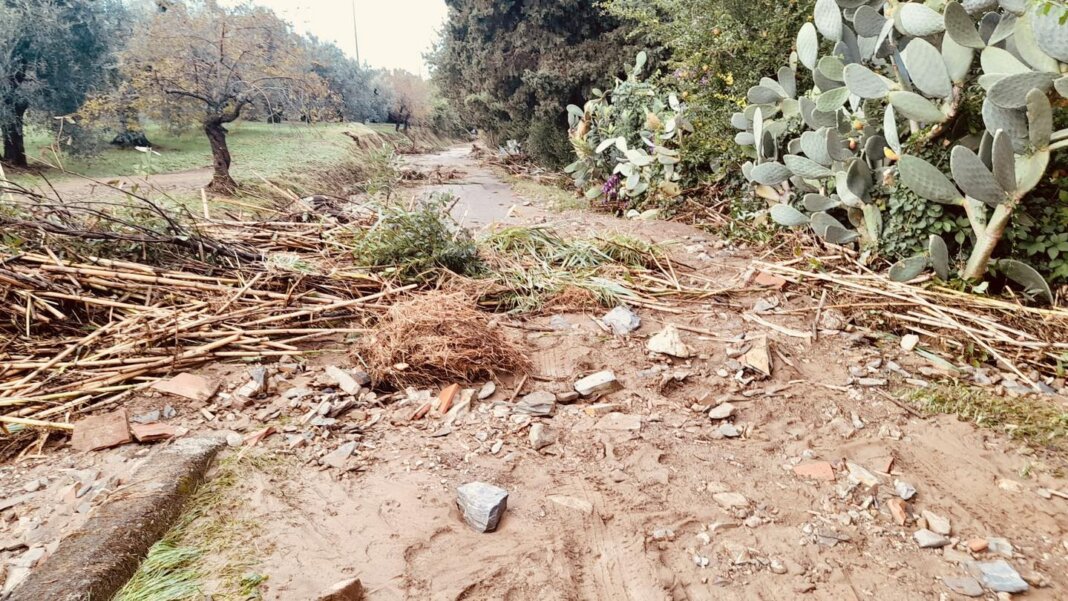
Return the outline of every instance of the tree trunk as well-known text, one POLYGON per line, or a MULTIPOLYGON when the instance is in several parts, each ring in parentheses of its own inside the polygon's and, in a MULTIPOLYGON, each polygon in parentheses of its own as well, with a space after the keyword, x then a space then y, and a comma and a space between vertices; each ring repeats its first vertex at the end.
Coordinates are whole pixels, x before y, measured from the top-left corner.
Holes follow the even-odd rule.
POLYGON ((982 236, 977 239, 962 276, 966 281, 980 281, 985 275, 991 258, 995 249, 1011 219, 1015 203, 1001 203, 995 208, 982 236))
POLYGON ((16 167, 28 167, 28 162, 25 148, 24 131, 24 117, 28 106, 24 103, 17 103, 13 108, 13 118, 11 122, 3 124, 2 128, 3 142, 3 158, 6 163, 16 167))
POLYGON ((229 173, 231 161, 231 156, 227 146, 226 138, 227 130, 220 121, 205 121, 204 130, 209 140, 213 157, 213 178, 207 189, 216 193, 228 195, 236 191, 237 185, 229 173))

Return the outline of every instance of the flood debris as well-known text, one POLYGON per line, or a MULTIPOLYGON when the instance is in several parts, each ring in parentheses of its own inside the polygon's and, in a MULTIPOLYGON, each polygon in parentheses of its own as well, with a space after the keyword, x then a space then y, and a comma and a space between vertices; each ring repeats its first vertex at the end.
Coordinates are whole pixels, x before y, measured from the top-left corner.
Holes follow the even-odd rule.
POLYGON ((693 354, 691 349, 683 342, 676 326, 669 324, 663 329, 651 337, 647 342, 647 348, 652 352, 677 358, 683 359, 690 358, 693 354))
POLYGON ((605 314, 601 320, 611 331, 614 335, 621 336, 628 335, 639 328, 641 324, 641 320, 639 316, 626 306, 617 306, 605 314))
POLYGON ((196 401, 206 402, 212 398, 218 389, 220 383, 201 376, 189 373, 181 373, 171 378, 157 381, 152 384, 150 388, 163 393, 170 394, 196 401))
POLYGON ((574 387, 575 391, 581 395, 587 397, 599 397, 622 389, 622 385, 616 378, 615 374, 609 370, 605 370, 587 376, 575 382, 574 387))
POLYGON ((457 504, 466 523, 477 532, 485 533, 495 531, 507 507, 508 493, 505 489, 483 482, 476 481, 462 485, 457 490, 457 504))
POLYGON ((124 407, 112 412, 87 417, 75 422, 71 445, 76 451, 96 451, 130 443, 133 439, 130 430, 127 411, 124 407))

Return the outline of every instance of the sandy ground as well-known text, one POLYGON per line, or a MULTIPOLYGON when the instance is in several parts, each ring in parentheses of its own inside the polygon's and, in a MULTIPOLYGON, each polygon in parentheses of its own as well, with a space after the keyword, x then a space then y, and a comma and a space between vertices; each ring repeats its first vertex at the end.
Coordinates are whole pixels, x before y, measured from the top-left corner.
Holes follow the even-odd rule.
MULTIPOLYGON (((450 166, 467 174, 444 187, 462 198, 454 213, 477 229, 496 223, 552 223, 562 231, 580 235, 617 230, 659 241, 673 241, 676 255, 718 286, 743 289, 728 299, 680 305, 671 313, 638 308, 643 326, 625 339, 608 335, 586 314, 545 315, 506 331, 529 352, 536 370, 519 391, 507 377, 444 435, 441 415, 410 423, 411 403, 366 408, 341 418, 359 445, 345 472, 316 465, 317 455, 335 449, 347 436, 339 433, 294 451, 287 450, 297 426, 263 444, 307 462, 284 477, 249 475, 242 517, 262 525, 258 545, 266 600, 304 600, 343 578, 361 577, 369 600, 479 600, 964 599, 942 580, 969 576, 979 563, 1004 559, 1031 584, 1023 599, 1068 598, 1068 499, 1040 497, 1039 489, 1066 490, 1063 458, 1042 456, 949 416, 919 420, 856 378, 925 378, 926 364, 826 322, 814 344, 742 319, 760 298, 779 301, 763 318, 794 330, 809 331, 812 313, 781 314, 782 310, 813 305, 808 297, 751 284, 750 253, 732 250, 698 230, 674 223, 618 220, 601 215, 547 212, 517 196, 493 172, 473 162, 466 147, 413 159, 416 167, 450 166), (577 378, 602 369, 613 370, 625 387, 595 402, 615 404, 613 415, 592 414, 590 399, 559 405, 550 419, 515 416, 508 401, 534 391, 568 392, 577 378), (479 479, 509 490, 508 510, 497 532, 482 535, 465 526, 455 504, 455 487, 479 479), (762 381, 740 373, 729 339, 744 334, 766 334, 774 350, 772 377, 762 381), (688 360, 670 360, 646 351, 646 338, 670 322, 716 334, 681 333, 696 355, 688 360), (912 536, 921 526, 935 527, 940 516, 950 521, 949 545, 938 549, 920 548, 912 536), (916 488, 903 525, 892 514, 897 479, 916 488), (549 428, 557 441, 536 452, 529 441, 530 426, 539 421, 549 428), (794 468, 829 462, 834 481, 804 478, 794 468), (726 421, 710 420, 707 410, 726 400, 736 409, 726 421), (993 542, 987 551, 968 550, 973 538, 993 542), (721 424, 733 423, 740 436, 725 438, 721 424)), ((130 446, 102 453, 75 456, 65 449, 0 468, 0 500, 20 494, 28 481, 45 479, 36 496, 0 513, 0 558, 18 559, 29 545, 50 545, 91 507, 63 492, 77 477, 103 483, 113 471, 119 481, 149 449, 130 446)), ((215 422, 205 423, 197 406, 168 399, 192 434, 223 429, 254 431, 261 408, 280 405, 287 389, 319 383, 315 367, 304 374, 278 373, 274 395, 242 414, 220 411, 215 422)), ((241 383, 241 367, 219 366, 205 372, 241 383)), ((347 357, 319 357, 315 364, 353 365, 347 357)), ((165 400, 148 398, 131 411, 163 407, 165 400)), ((287 405, 298 416, 315 402, 287 405)))

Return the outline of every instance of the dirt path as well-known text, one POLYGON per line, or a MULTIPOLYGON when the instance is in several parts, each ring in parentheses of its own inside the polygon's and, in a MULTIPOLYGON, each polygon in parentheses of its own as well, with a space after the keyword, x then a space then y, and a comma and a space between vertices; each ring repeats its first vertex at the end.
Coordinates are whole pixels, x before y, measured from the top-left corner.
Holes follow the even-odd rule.
MULTIPOLYGON (((343 578, 361 577, 371 600, 547 600, 963 599, 941 580, 969 578, 985 563, 1004 559, 1032 585, 1026 599, 1064 599, 1068 593, 1068 499, 1040 497, 1039 489, 1068 490, 1059 465, 950 417, 917 419, 856 380, 902 374, 922 378, 923 362, 875 347, 826 319, 815 344, 743 319, 760 298, 780 303, 762 318, 793 330, 809 331, 811 313, 783 314, 780 310, 811 305, 811 298, 750 283, 750 258, 699 231, 676 223, 618 220, 602 215, 552 212, 530 205, 460 147, 411 161, 423 169, 441 165, 464 170, 465 176, 444 187, 461 198, 455 213, 477 229, 496 223, 548 223, 568 234, 622 231, 660 242, 673 241, 675 255, 720 287, 737 285, 748 292, 664 312, 639 309, 642 327, 625 339, 608 335, 586 314, 545 315, 510 333, 529 351, 536 371, 519 392, 511 380, 498 381, 497 394, 477 404, 443 436, 441 416, 410 423, 411 406, 368 407, 345 417, 347 436, 360 442, 347 474, 315 465, 315 458, 341 445, 341 438, 320 439, 294 452, 310 462, 282 478, 251 474, 242 519, 261 525, 257 543, 266 600, 303 600, 343 578), (596 402, 614 406, 594 411, 589 400, 557 405, 553 418, 536 418, 555 434, 556 442, 536 452, 529 441, 530 419, 512 414, 509 399, 535 391, 568 392, 577 378, 602 369, 614 370, 624 388, 596 402), (508 489, 508 509, 497 533, 478 534, 463 524, 455 505, 455 487, 476 479, 508 489), (734 337, 765 333, 775 350, 773 377, 758 382, 741 373, 734 337), (687 327, 682 339, 695 351, 689 360, 669 360, 646 351, 646 338, 669 323, 687 327), (923 526, 938 530, 940 516, 952 528, 943 548, 919 548, 913 534, 923 526), (736 408, 726 421, 710 420, 707 410, 725 399, 736 408), (918 491, 906 505, 894 490, 898 480, 918 491), (968 551, 972 539, 989 539, 990 551, 968 551), (831 477, 831 481, 799 476, 798 467, 831 477), (894 516, 896 506, 906 509, 905 525, 894 516)), ((322 385, 321 371, 313 366, 307 373, 276 375, 278 397, 259 402, 299 416, 318 404, 316 397, 285 399, 286 390, 322 385)), ((302 429, 295 416, 266 445, 286 452, 302 429)), ((199 405, 178 408, 190 429, 204 430, 233 422, 200 423, 199 405)), ((316 365, 352 365, 346 357, 320 357, 316 365)), ((164 401, 147 399, 130 412, 162 407, 164 401)), ((258 420, 241 425, 254 432, 258 420)))

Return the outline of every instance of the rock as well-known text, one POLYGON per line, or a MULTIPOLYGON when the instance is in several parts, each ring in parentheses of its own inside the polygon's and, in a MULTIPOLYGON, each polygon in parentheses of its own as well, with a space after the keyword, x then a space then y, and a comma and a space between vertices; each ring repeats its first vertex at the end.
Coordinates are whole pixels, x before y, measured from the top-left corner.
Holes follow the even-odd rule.
POLYGON ((692 351, 682 340, 678 330, 675 325, 669 324, 662 330, 648 339, 646 346, 650 351, 661 354, 684 359, 692 356, 692 351))
POLYGON ((985 540, 988 544, 988 550, 993 553, 1009 558, 1014 557, 1014 549, 1010 542, 1007 539, 998 537, 989 537, 985 540))
POLYGON ((697 554, 693 554, 693 560, 695 565, 701 568, 707 568, 710 564, 710 559, 705 556, 697 554))
POLYGON ((30 493, 36 492, 45 486, 40 479, 35 479, 26 483, 23 487, 23 491, 30 493))
POLYGON ((227 434, 225 438, 226 442, 229 447, 240 447, 243 443, 243 437, 240 433, 232 432, 227 434))
POLYGON ((884 378, 858 378, 856 381, 857 385, 864 387, 882 387, 887 386, 888 380, 884 378))
POLYGON ((722 436, 726 438, 736 438, 741 435, 740 431, 732 424, 726 423, 722 423, 719 427, 717 431, 722 436))
POLYGON ((799 464, 793 468, 794 473, 799 476, 812 479, 832 482, 836 480, 834 469, 830 462, 823 461, 821 462, 812 462, 799 464))
POLYGON ((782 562, 778 560, 771 560, 769 566, 769 570, 773 573, 778 575, 782 575, 786 574, 788 570, 782 562))
POLYGON ((629 431, 636 431, 641 429, 642 420, 640 416, 636 415, 613 412, 603 416, 594 427, 600 430, 629 431))
POLYGON ((895 493, 903 500, 911 500, 916 494, 916 490, 913 486, 906 482, 901 480, 894 480, 895 493))
POLYGON ((987 539, 983 538, 974 538, 967 541, 967 545, 970 551, 974 553, 980 553, 986 551, 988 547, 988 543, 987 539))
POLYGON ((778 276, 761 271, 759 271, 754 275, 752 282, 755 286, 780 290, 787 284, 787 280, 778 276))
POLYGON ((708 415, 711 420, 723 420, 732 416, 735 410, 735 406, 727 401, 711 409, 708 415))
POLYGON ((587 515, 592 515, 593 511, 593 505, 589 501, 574 497, 558 495, 550 495, 545 498, 555 504, 578 511, 587 515))
POLYGON ((555 432, 543 423, 536 423, 531 426, 529 434, 529 438, 531 446, 535 451, 539 451, 544 448, 555 443, 557 438, 555 432))
POLYGON ((154 410, 149 412, 131 417, 130 421, 134 423, 146 424, 158 422, 161 418, 161 412, 158 410, 154 410))
POLYGON ((922 529, 915 532, 913 536, 920 548, 942 548, 950 543, 949 539, 937 533, 927 529, 922 529))
POLYGON ((980 573, 980 580, 986 587, 996 592, 1015 593, 1027 592, 1029 585, 1009 563, 1004 560, 997 560, 990 562, 978 562, 976 566, 980 573))
POLYGON ((902 337, 900 343, 902 349, 907 352, 910 352, 914 350, 918 344, 920 340, 918 335, 913 334, 907 334, 902 337))
POLYGON ((976 579, 969 577, 944 577, 942 580, 943 584, 954 593, 969 597, 979 597, 983 595, 983 590, 981 585, 976 579))
POLYGON ((151 388, 160 392, 166 393, 197 401, 206 402, 214 395, 219 386, 218 382, 210 381, 203 377, 187 373, 182 373, 167 380, 161 380, 152 384, 151 388))
POLYGON ((766 377, 771 377, 771 360, 766 336, 758 336, 751 341, 752 345, 742 358, 742 363, 747 367, 766 377))
POLYGON ((490 451, 492 455, 497 455, 503 447, 503 440, 496 440, 492 445, 490 451))
POLYGON ((712 497, 715 502, 724 508, 728 509, 739 508, 747 508, 749 505, 749 500, 742 494, 734 492, 719 492, 713 494, 712 497))
POLYGON ((113 447, 132 442, 126 409, 120 409, 109 413, 87 417, 75 423, 71 443, 73 448, 78 451, 94 451, 113 447))
POLYGON ((862 484, 870 488, 879 484, 879 479, 871 472, 865 468, 857 464, 851 462, 847 462, 846 465, 850 478, 859 484, 862 484))
POLYGON ((339 582, 326 591, 320 594, 315 601, 363 601, 365 598, 364 588, 358 578, 354 578, 339 582))
POLYGON ((514 413, 535 416, 551 416, 555 410, 556 398, 553 393, 545 391, 535 391, 524 396, 516 405, 514 409, 514 413))
POLYGON ((926 521, 929 529, 938 534, 948 536, 951 532, 951 526, 950 521, 946 518, 927 510, 922 510, 921 515, 926 521))
POLYGON ((130 424, 130 429, 134 437, 138 442, 145 443, 157 442, 174 438, 176 434, 176 428, 172 425, 160 423, 146 424, 135 424, 130 424))
POLYGON ((320 463, 338 469, 343 469, 346 467, 348 458, 352 456, 358 444, 354 441, 343 444, 330 454, 326 455, 320 459, 320 463))
POLYGON ((497 387, 495 381, 487 381, 479 390, 477 394, 478 400, 485 400, 492 396, 496 391, 497 387))
POLYGON ((675 539, 675 531, 669 528, 660 528, 658 529, 654 529, 650 534, 650 538, 655 541, 671 541, 675 539))
POLYGON ((501 518, 507 507, 508 492, 502 488, 483 482, 472 482, 461 486, 457 490, 457 504, 466 522, 470 527, 478 532, 493 532, 498 526, 501 518))
POLYGON ((574 391, 566 391, 568 392, 556 393, 556 401, 561 404, 568 404, 573 403, 579 399, 580 397, 579 393, 574 391))
POLYGON ((574 389, 583 396, 599 396, 611 393, 621 389, 622 385, 617 380, 613 372, 609 370, 599 372, 595 373, 579 380, 574 384, 574 389))
POLYGON ((359 393, 361 385, 355 377, 347 371, 332 365, 325 368, 324 373, 336 386, 348 395, 355 395, 359 393))
POLYGON ((902 526, 906 524, 908 520, 908 505, 903 499, 891 497, 886 502, 887 506, 890 511, 893 518, 897 524, 902 526))
POLYGON ((628 308, 624 306, 617 306, 602 317, 602 322, 611 329, 614 334, 620 336, 627 335, 640 327, 641 321, 640 317, 628 308))

